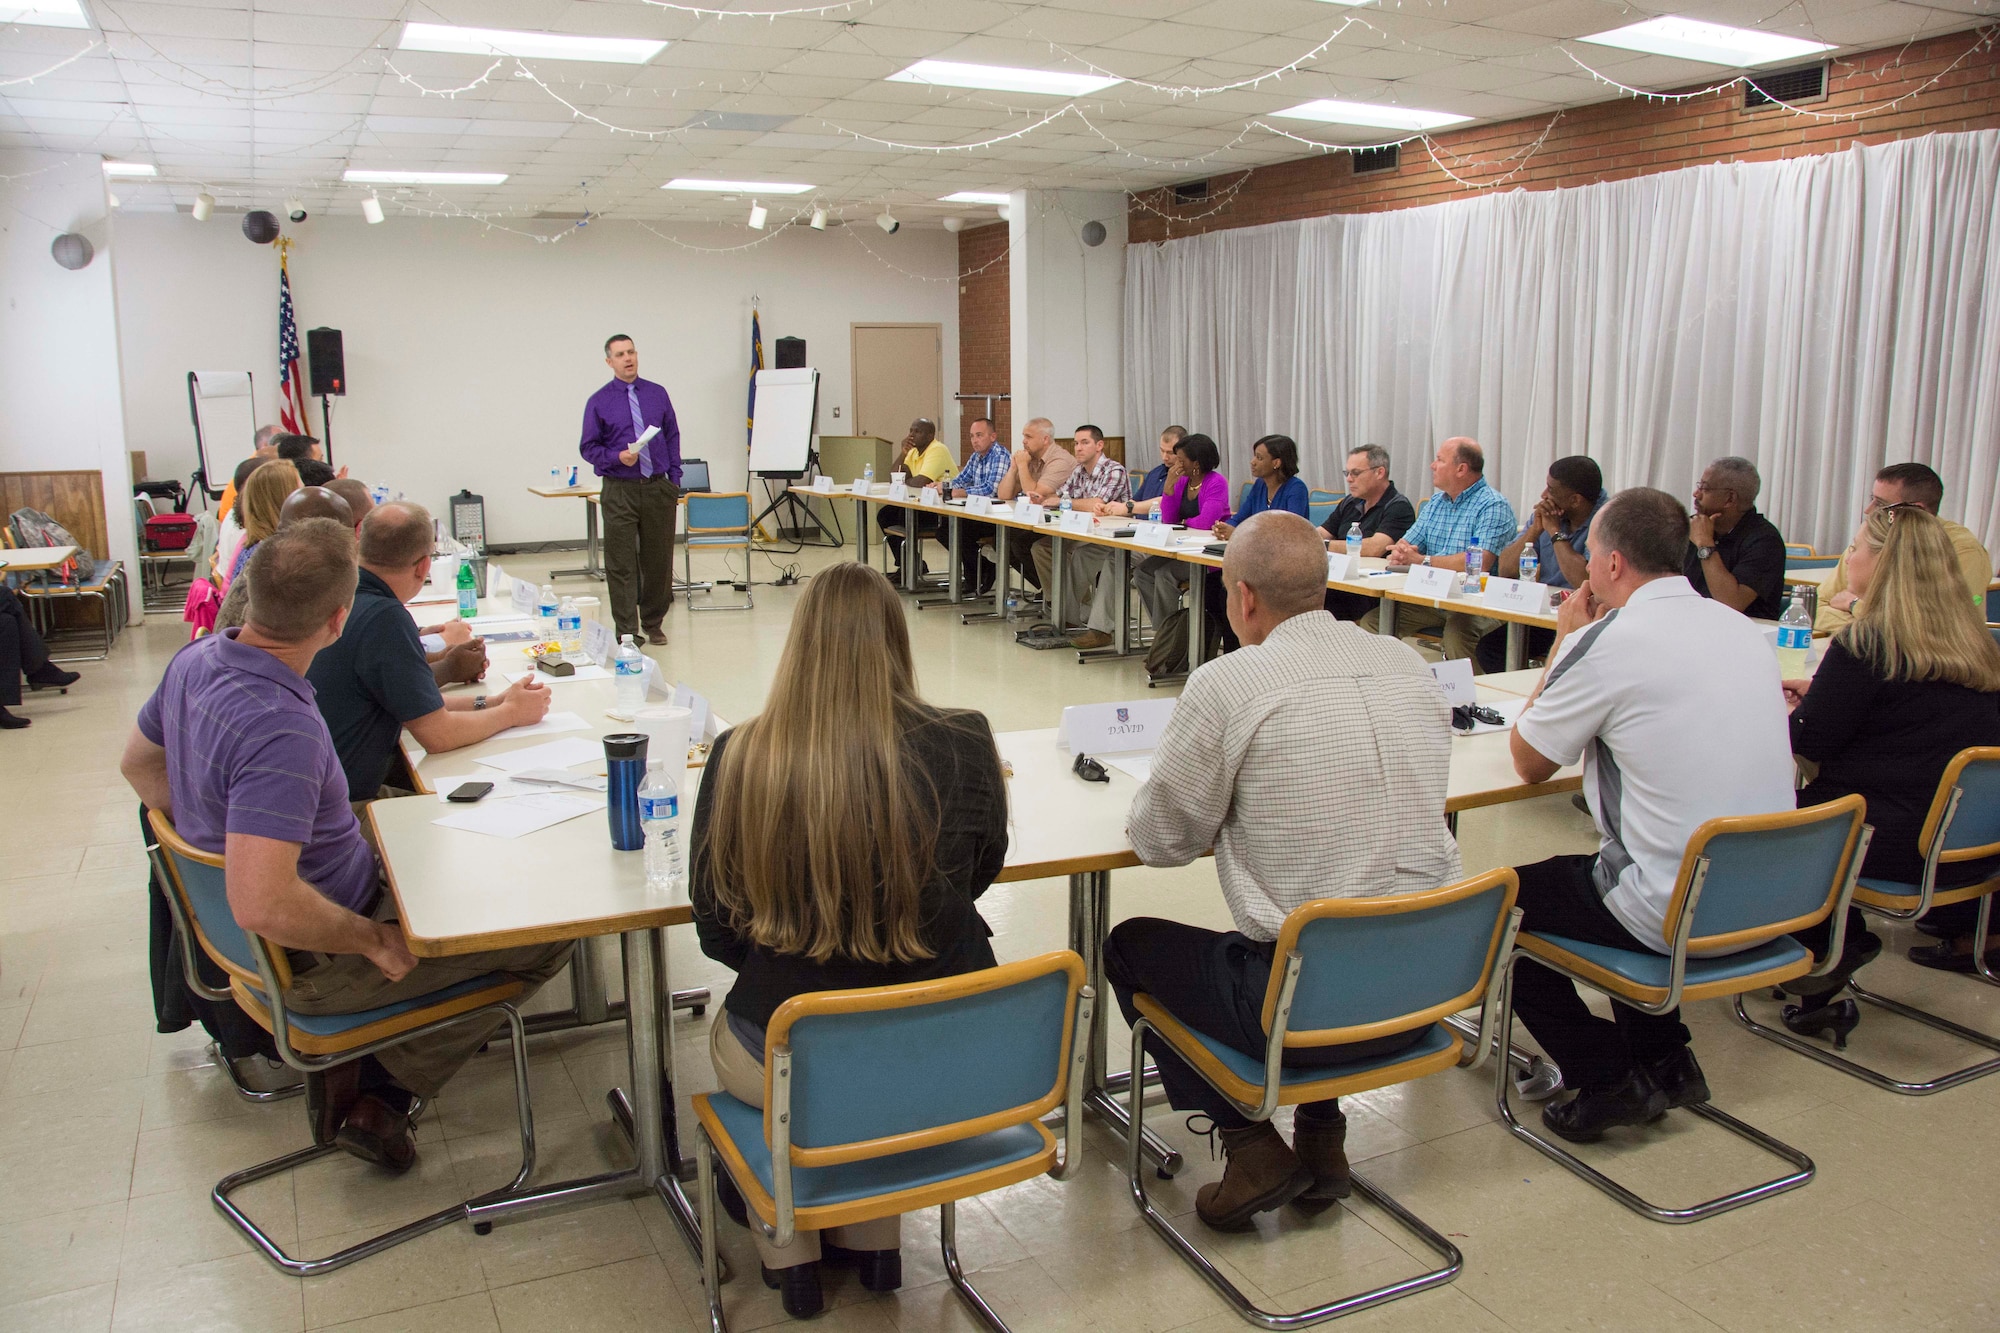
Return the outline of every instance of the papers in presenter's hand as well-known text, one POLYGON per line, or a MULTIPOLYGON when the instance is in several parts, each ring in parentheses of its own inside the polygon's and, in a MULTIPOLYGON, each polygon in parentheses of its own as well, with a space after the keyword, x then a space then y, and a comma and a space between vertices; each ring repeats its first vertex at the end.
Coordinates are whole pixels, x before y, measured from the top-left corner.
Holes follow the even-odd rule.
POLYGON ((660 426, 647 426, 644 432, 636 438, 632 447, 636 449, 642 449, 655 437, 660 433, 660 426))
POLYGON ((520 837, 604 808, 604 798, 571 793, 546 793, 526 795, 493 804, 484 802, 464 810, 439 817, 431 822, 440 826, 505 838, 520 837))
POLYGON ((576 713, 567 711, 551 711, 537 723, 510 728, 497 734, 501 738, 511 739, 589 730, 591 725, 576 713))
POLYGON ((481 758, 476 761, 483 766, 511 774, 535 769, 552 768, 564 769, 590 761, 603 761, 603 745, 599 740, 569 737, 481 758))

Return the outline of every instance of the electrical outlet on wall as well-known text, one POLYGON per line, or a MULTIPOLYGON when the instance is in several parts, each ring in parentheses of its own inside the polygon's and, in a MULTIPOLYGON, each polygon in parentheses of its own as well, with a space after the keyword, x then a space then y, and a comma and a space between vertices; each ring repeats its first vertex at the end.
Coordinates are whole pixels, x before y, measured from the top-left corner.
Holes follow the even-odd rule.
POLYGON ((841 408, 837 405, 832 408, 832 415, 835 419, 839 419, 841 412, 841 408))

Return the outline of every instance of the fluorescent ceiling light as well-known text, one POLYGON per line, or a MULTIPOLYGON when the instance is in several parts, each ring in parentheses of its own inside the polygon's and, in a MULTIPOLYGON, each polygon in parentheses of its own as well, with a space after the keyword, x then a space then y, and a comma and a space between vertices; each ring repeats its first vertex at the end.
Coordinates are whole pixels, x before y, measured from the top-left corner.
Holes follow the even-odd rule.
POLYGON ((992 205, 1006 205, 1011 197, 1006 193, 972 191, 968 190, 941 197, 940 202, 992 205))
POLYGON ((800 194, 813 190, 815 186, 808 184, 690 178, 676 178, 664 184, 662 189, 711 192, 791 195, 800 194))
POLYGON ((91 25, 78 0, 4 0, 0 0, 0 24, 16 24, 83 29, 91 25))
POLYGON ((159 174, 155 165, 143 163, 105 160, 102 164, 103 173, 108 177, 119 178, 146 178, 155 177, 159 174))
POLYGON ((1830 44, 1668 15, 1578 39, 1589 43, 1731 67, 1746 67, 1803 57, 1834 49, 1830 44))
POLYGON ((1472 118, 1463 115, 1396 106, 1371 104, 1330 99, 1320 99, 1272 114, 1282 117, 1395 130, 1424 131, 1466 122, 1472 118))
POLYGON ((506 182, 508 173, 350 169, 344 172, 342 180, 352 183, 384 184, 497 185, 506 182))
POLYGON ((645 64, 669 44, 662 40, 585 36, 557 33, 504 30, 411 22, 405 25, 398 47, 404 50, 630 64, 645 64))
POLYGON ((1121 78, 1067 72, 942 61, 925 59, 889 77, 890 81, 1013 92, 1073 96, 1087 95, 1123 82, 1121 78))

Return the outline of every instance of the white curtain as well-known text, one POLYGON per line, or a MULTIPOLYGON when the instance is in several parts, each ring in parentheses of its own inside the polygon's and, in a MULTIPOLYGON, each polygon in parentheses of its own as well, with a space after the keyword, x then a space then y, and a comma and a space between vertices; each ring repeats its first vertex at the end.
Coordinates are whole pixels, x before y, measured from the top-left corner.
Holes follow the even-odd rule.
POLYGON ((1734 453, 1755 460, 1765 481, 1759 505, 1791 538, 1836 551, 1850 538, 1875 471, 1887 462, 1921 460, 1945 479, 1945 508, 2000 553, 2000 131, 1946 134, 1772 163, 1714 165, 1575 189, 1496 194, 1421 208, 1224 231, 1127 250, 1125 416, 1134 439, 1175 422, 1217 438, 1232 482, 1246 480, 1250 442, 1270 431, 1295 437, 1309 485, 1338 492, 1345 451, 1371 441, 1391 450, 1397 484, 1419 500, 1430 492, 1426 463, 1440 438, 1470 434, 1487 448, 1488 478, 1522 508, 1538 495, 1551 459, 1582 452, 1598 460, 1612 489, 1647 483, 1684 497, 1707 460, 1734 453))

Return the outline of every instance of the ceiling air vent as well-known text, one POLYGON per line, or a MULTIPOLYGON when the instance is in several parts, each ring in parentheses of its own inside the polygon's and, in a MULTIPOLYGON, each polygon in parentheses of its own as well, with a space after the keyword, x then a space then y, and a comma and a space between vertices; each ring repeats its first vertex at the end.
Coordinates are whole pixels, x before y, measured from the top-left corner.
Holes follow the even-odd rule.
POLYGON ((1752 76, 1746 79, 1743 88, 1743 109, 1750 110, 1779 103, 1791 105, 1824 101, 1827 97, 1828 63, 1823 61, 1811 65, 1752 76))
POLYGON ((1210 197, 1209 182, 1206 178, 1202 180, 1179 183, 1172 187, 1175 200, 1179 204, 1187 204, 1204 202, 1210 197))
POLYGON ((1382 146, 1355 150, 1350 153, 1353 175, 1371 174, 1396 170, 1400 163, 1400 144, 1389 144, 1382 146))

